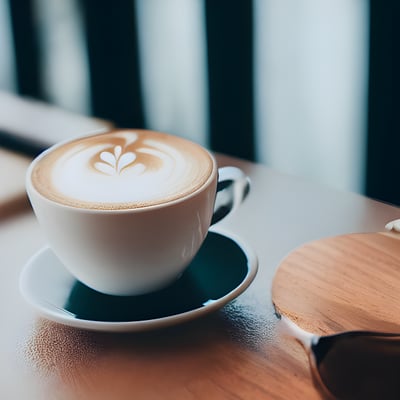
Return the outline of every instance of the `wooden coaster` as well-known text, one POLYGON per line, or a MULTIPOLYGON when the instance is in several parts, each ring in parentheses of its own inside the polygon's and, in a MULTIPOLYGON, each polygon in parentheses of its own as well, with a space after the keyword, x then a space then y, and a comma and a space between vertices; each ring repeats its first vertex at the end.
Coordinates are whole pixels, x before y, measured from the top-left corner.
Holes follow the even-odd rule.
POLYGON ((351 330, 372 330, 392 332, 400 332, 400 233, 370 233, 346 235, 328 238, 308 243, 290 253, 281 263, 274 279, 272 289, 272 299, 278 312, 282 313, 297 323, 300 327, 316 334, 328 334, 351 330))

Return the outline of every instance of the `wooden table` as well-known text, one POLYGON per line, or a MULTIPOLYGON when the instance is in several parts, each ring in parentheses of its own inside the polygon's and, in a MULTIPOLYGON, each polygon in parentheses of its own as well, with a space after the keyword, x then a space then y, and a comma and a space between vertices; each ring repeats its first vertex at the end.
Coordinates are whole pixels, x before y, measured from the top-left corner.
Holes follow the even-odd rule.
MULTIPOLYGON (((241 236, 253 247, 259 258, 259 273, 249 289, 233 302, 214 314, 177 326, 152 332, 117 334, 83 331, 55 324, 38 318, 22 298, 18 289, 18 278, 22 267, 29 257, 44 244, 45 240, 29 207, 8 208, 0 220, 0 310, 1 320, 0 343, 0 398, 6 399, 203 399, 319 399, 320 395, 313 386, 305 353, 297 342, 279 334, 271 300, 271 285, 274 274, 280 262, 290 251, 309 241, 345 233, 382 231, 387 222, 399 217, 400 209, 355 194, 340 192, 273 171, 263 166, 220 155, 218 159, 220 165, 235 165, 244 169, 251 177, 252 187, 250 195, 239 211, 222 222, 221 226, 241 236)), ((21 173, 11 169, 7 177, 8 182, 21 178, 21 173)), ((10 160, 2 156, 0 168, 8 167, 10 160)))

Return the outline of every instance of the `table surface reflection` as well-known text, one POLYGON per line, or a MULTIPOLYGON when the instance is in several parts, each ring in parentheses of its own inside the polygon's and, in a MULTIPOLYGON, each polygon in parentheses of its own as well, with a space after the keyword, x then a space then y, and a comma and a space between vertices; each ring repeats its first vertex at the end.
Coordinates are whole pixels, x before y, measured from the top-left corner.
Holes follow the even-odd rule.
MULTIPOLYGON (((19 273, 29 257, 47 243, 25 199, 18 208, 0 206, 0 246, 1 256, 0 279, 0 312, 2 317, 0 336, 0 398, 37 399, 108 399, 112 398, 165 399, 291 399, 296 398, 319 399, 320 395, 313 385, 305 353, 296 341, 280 335, 271 300, 271 285, 274 274, 282 259, 294 249, 309 241, 347 233, 383 231, 386 223, 399 217, 399 209, 352 193, 341 192, 271 170, 263 166, 218 154, 218 164, 239 166, 249 174, 252 184, 250 195, 239 210, 219 224, 222 228, 242 237, 255 251, 259 259, 259 272, 251 286, 235 300, 214 313, 186 323, 154 331, 135 333, 116 333, 94 332, 68 327, 39 318, 21 297, 18 288, 19 273)), ((1 162, 1 168, 7 168, 9 160, 5 156, 1 162)), ((15 179, 21 179, 20 171, 15 171, 15 179)), ((13 169, 6 178, 13 181, 13 169)))

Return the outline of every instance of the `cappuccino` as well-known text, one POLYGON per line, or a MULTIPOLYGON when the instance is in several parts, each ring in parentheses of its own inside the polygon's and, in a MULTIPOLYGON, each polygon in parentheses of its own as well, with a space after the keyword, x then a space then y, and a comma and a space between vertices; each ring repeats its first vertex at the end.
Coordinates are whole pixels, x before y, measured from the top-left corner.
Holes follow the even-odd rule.
POLYGON ((199 145, 178 137, 152 131, 130 130, 118 130, 112 132, 85 137, 54 147, 43 154, 33 169, 31 177, 33 186, 43 196, 58 203, 77 208, 111 210, 139 208, 157 205, 186 197, 200 188, 208 181, 215 167, 213 159, 209 153, 199 145))

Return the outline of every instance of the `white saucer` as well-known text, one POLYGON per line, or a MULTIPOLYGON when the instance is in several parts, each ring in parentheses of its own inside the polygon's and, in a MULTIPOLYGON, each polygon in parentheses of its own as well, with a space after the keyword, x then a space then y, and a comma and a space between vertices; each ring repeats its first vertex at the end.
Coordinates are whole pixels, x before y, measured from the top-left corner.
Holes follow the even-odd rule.
POLYGON ((254 279, 258 268, 258 261, 254 252, 239 238, 229 233, 213 229, 208 235, 202 247, 196 257, 182 276, 173 284, 162 290, 145 295, 120 297, 101 294, 87 287, 75 279, 64 267, 50 248, 46 247, 33 256, 26 264, 20 276, 20 289, 24 298, 45 318, 70 326, 86 329, 104 331, 140 331, 159 328, 176 324, 205 315, 222 307, 242 293, 254 279))

